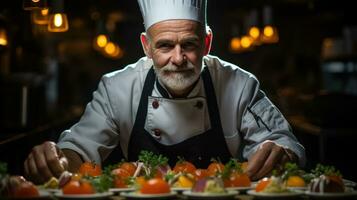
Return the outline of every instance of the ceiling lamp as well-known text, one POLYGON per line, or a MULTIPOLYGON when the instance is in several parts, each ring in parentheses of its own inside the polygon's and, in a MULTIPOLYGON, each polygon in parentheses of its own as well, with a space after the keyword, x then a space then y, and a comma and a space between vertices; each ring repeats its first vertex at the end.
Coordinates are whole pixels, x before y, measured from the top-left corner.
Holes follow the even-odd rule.
POLYGON ((267 43, 277 43, 279 40, 279 36, 277 27, 275 27, 273 23, 272 8, 269 6, 264 6, 263 11, 263 24, 264 26, 262 36, 261 38, 262 42, 267 43))
POLYGON ((67 31, 69 27, 68 22, 67 16, 64 12, 64 4, 63 0, 54 0, 53 3, 52 9, 50 9, 50 13, 51 13, 49 17, 48 30, 50 32, 63 32, 67 31))
POLYGON ((49 20, 49 8, 45 8, 43 9, 39 9, 33 10, 31 14, 33 23, 40 25, 44 25, 48 24, 49 20))

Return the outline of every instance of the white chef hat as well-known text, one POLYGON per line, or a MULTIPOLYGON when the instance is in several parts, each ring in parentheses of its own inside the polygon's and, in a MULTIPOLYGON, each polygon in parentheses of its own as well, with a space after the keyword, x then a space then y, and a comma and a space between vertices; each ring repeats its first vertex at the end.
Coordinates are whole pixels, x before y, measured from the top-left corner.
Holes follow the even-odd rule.
POLYGON ((141 12, 144 20, 145 30, 148 30, 149 27, 158 22, 173 19, 186 19, 201 22, 204 26, 206 23, 206 0, 138 0, 141 12))

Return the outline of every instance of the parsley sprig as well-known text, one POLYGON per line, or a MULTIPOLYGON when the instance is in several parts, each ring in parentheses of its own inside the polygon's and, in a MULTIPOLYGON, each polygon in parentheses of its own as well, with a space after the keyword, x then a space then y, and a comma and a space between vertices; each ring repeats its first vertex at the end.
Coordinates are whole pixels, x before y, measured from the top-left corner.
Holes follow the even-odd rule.
POLYGON ((223 179, 230 178, 228 177, 232 174, 231 173, 235 171, 239 173, 243 173, 242 165, 237 159, 231 158, 225 165, 223 170, 221 174, 223 179))
POLYGON ((327 165, 317 164, 315 168, 316 169, 311 170, 313 174, 317 177, 321 175, 336 176, 342 176, 339 170, 338 170, 333 166, 327 165))
POLYGON ((158 167, 162 166, 166 166, 168 163, 168 158, 160 154, 158 154, 158 155, 148 151, 142 150, 139 155, 138 161, 143 163, 144 165, 143 167, 145 172, 145 176, 148 178, 154 177, 157 171, 158 167))

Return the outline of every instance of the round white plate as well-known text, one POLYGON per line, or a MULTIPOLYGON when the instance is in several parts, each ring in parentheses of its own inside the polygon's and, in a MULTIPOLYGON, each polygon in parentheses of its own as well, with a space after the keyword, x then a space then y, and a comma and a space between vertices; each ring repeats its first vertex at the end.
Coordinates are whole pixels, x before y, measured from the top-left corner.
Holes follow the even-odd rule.
POLYGON ((60 192, 54 193, 54 196, 60 199, 92 199, 90 200, 99 199, 103 199, 111 196, 114 194, 111 192, 107 192, 91 194, 76 194, 78 195, 72 194, 63 194, 62 191, 60 192))
POLYGON ((229 190, 230 190, 243 191, 241 192, 246 191, 254 188, 252 187, 254 186, 248 186, 250 187, 227 187, 224 189, 229 190))
POLYGON ((61 189, 46 188, 42 188, 38 190, 50 193, 57 193, 61 191, 61 189))
POLYGON ((185 191, 184 190, 183 195, 189 198, 190 199, 217 199, 232 198, 237 195, 239 194, 239 192, 234 190, 227 190, 227 193, 211 193, 199 192, 185 191))
POLYGON ((129 188, 111 188, 110 187, 109 192, 118 193, 124 192, 128 192, 136 190, 136 188, 131 187, 129 188))
POLYGON ((346 187, 350 187, 354 188, 357 187, 357 183, 353 181, 347 179, 343 179, 343 181, 346 187))
POLYGON ((125 197, 129 199, 166 199, 171 197, 175 197, 177 194, 177 192, 173 191, 169 192, 171 193, 159 194, 142 194, 138 192, 123 192, 119 195, 125 197))
POLYGON ((310 196, 316 198, 342 198, 346 197, 344 198, 355 196, 357 196, 357 191, 348 191, 340 193, 323 193, 307 191, 304 193, 308 196, 310 196))
POLYGON ((273 199, 280 198, 286 198, 299 196, 303 194, 303 192, 295 192, 295 191, 280 193, 271 193, 261 192, 257 192, 254 190, 249 190, 248 189, 247 194, 257 197, 262 198, 269 198, 273 199))
POLYGON ((308 189, 307 187, 286 187, 290 190, 295 190, 300 191, 304 191, 308 189))

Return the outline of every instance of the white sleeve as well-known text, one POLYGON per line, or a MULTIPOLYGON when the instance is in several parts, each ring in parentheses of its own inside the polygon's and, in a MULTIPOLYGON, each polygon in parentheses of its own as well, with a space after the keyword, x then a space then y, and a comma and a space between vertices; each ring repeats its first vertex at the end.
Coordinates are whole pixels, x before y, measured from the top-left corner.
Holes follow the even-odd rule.
POLYGON ((81 155, 84 160, 89 161, 94 161, 97 163, 101 163, 117 145, 119 141, 118 128, 112 117, 113 115, 108 96, 105 78, 102 78, 97 89, 93 94, 93 98, 91 102, 87 104, 85 111, 80 120, 68 130, 64 131, 61 135, 57 144, 61 149, 70 149, 75 151, 81 155))
POLYGON ((277 108, 266 96, 259 88, 259 82, 253 76, 248 79, 243 95, 246 103, 244 109, 241 126, 241 131, 243 135, 245 143, 245 147, 243 153, 244 158, 249 158, 264 141, 270 140, 284 147, 293 151, 298 157, 300 166, 304 166, 306 162, 305 151, 304 147, 300 144, 294 135, 288 122, 277 108))

